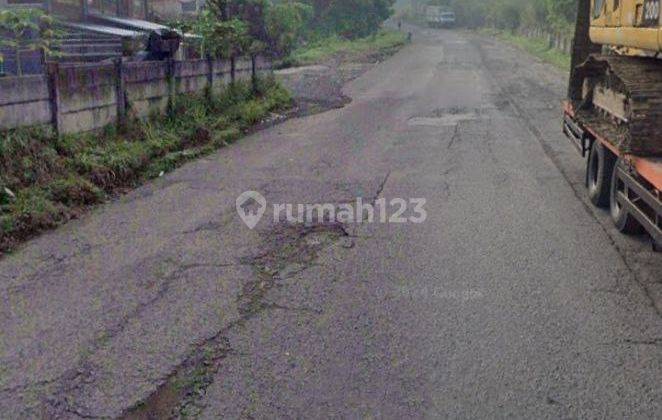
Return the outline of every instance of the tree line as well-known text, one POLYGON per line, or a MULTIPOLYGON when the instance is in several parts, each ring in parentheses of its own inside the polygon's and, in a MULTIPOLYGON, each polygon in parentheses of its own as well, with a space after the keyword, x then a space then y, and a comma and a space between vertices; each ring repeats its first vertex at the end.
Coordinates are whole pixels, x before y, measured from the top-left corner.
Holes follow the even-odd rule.
POLYGON ((447 6, 454 10, 461 23, 469 27, 492 26, 501 29, 511 30, 521 27, 542 27, 559 32, 571 32, 575 22, 577 7, 577 0, 430 0, 428 4, 447 6))
POLYGON ((284 57, 300 44, 331 36, 338 36, 350 39, 366 37, 377 32, 385 20, 389 18, 393 12, 392 7, 395 0, 207 0, 206 8, 195 20, 174 23, 177 28, 201 35, 201 48, 205 54, 226 57, 249 53, 257 53, 266 51, 276 56, 284 57))

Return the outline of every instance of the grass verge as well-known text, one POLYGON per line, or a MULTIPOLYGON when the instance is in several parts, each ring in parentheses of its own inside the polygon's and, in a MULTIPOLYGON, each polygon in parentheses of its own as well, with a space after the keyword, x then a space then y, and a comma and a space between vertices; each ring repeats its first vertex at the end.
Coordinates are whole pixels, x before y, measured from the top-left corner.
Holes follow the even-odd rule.
POLYGON ((291 67, 315 64, 323 62, 339 55, 346 56, 359 56, 368 54, 372 55, 385 56, 391 54, 404 45, 407 41, 407 36, 405 33, 396 31, 383 30, 374 35, 354 40, 349 40, 335 36, 322 39, 299 48, 294 51, 281 63, 281 67, 291 67))
POLYGON ((186 161, 208 153, 236 140, 272 112, 289 108, 293 102, 290 93, 272 78, 259 80, 254 90, 250 82, 237 82, 218 95, 203 94, 177 97, 170 116, 156 116, 147 120, 133 120, 120 130, 111 125, 101 132, 55 137, 48 127, 24 128, 0 132, 0 254, 9 251, 18 243, 43 230, 51 228, 78 216, 88 207, 105 201, 113 194, 170 171, 186 161))
POLYGON ((548 41, 542 38, 530 38, 514 34, 508 32, 489 29, 482 29, 481 33, 491 36, 495 36, 500 39, 516 46, 552 65, 564 71, 569 71, 571 59, 570 54, 566 54, 554 48, 550 48, 548 41))

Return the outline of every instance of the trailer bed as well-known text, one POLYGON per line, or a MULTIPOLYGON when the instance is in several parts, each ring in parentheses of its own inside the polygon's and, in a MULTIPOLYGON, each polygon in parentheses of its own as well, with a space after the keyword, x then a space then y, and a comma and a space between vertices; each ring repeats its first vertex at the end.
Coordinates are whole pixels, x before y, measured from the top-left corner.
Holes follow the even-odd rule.
MULTIPOLYGON (((598 120, 590 117, 586 118, 582 115, 578 116, 570 102, 565 102, 564 109, 563 128, 564 132, 584 157, 588 156, 595 143, 601 144, 613 153, 622 163, 617 165, 613 168, 614 176, 618 181, 618 190, 613 189, 615 184, 610 185, 612 218, 622 232, 626 233, 627 228, 621 224, 621 207, 630 216, 636 219, 639 224, 653 238, 653 247, 657 250, 662 250, 662 158, 654 157, 642 157, 622 152, 617 146, 618 142, 607 136, 615 133, 619 128, 612 128, 598 120), (617 209, 616 217, 613 209, 617 209)), ((587 164, 587 185, 589 178, 590 157, 587 164)))
POLYGON ((608 148, 615 154, 621 157, 629 163, 637 173, 640 176, 652 185, 658 192, 662 190, 662 158, 641 157, 621 152, 614 142, 609 141, 610 128, 600 126, 598 130, 594 127, 577 121, 575 110, 570 102, 565 102, 564 109, 565 114, 573 119, 575 123, 579 125, 579 128, 590 133, 593 138, 599 141, 608 148))

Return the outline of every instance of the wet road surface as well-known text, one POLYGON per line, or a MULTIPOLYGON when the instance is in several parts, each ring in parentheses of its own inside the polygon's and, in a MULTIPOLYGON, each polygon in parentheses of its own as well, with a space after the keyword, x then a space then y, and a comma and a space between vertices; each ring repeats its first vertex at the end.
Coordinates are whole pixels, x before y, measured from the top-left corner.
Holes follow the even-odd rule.
POLYGON ((605 214, 589 207, 582 195, 583 163, 560 132, 560 107, 566 76, 508 46, 470 33, 426 30, 415 33, 414 43, 344 87, 352 102, 343 108, 289 121, 184 167, 75 222, 35 240, 0 264, 0 288, 4 297, 0 313, 0 411, 10 417, 45 415, 88 417, 138 416, 172 410, 205 418, 342 417, 654 417, 662 411, 662 286, 662 266, 643 238, 623 238, 611 228, 605 214), (235 197, 247 190, 259 191, 271 203, 352 203, 359 196, 367 203, 425 197, 425 223, 324 224, 292 227, 265 217, 254 231, 241 224, 235 209, 235 197))

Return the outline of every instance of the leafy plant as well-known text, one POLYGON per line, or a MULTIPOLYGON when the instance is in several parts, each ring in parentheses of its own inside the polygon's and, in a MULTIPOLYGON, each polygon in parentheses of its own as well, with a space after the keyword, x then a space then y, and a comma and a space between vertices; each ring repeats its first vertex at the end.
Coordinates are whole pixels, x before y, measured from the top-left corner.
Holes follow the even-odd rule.
POLYGON ((10 48, 14 51, 16 58, 17 75, 22 76, 21 49, 25 49, 33 51, 40 50, 47 54, 54 55, 58 53, 53 49, 57 42, 58 36, 57 32, 53 28, 53 18, 42 11, 38 9, 27 8, 27 9, 4 10, 0 11, 0 31, 10 34, 10 37, 6 37, 0 38, 0 45, 10 48))
POLYGON ((312 18, 314 13, 313 8, 309 5, 297 2, 287 2, 274 5, 270 10, 266 18, 266 26, 270 41, 269 48, 278 56, 287 56, 305 36, 308 25, 312 18))
POLYGON ((213 55, 225 58, 235 57, 248 50, 251 41, 248 35, 248 27, 246 23, 238 19, 233 19, 226 21, 217 21, 210 27, 211 31, 205 34, 205 38, 207 38, 207 48, 211 51, 213 55))
POLYGON ((305 2, 313 7, 314 13, 313 26, 324 35, 338 34, 343 37, 352 39, 365 37, 376 33, 381 27, 382 23, 392 15, 394 0, 351 0, 339 1, 317 0, 305 0, 305 2))

